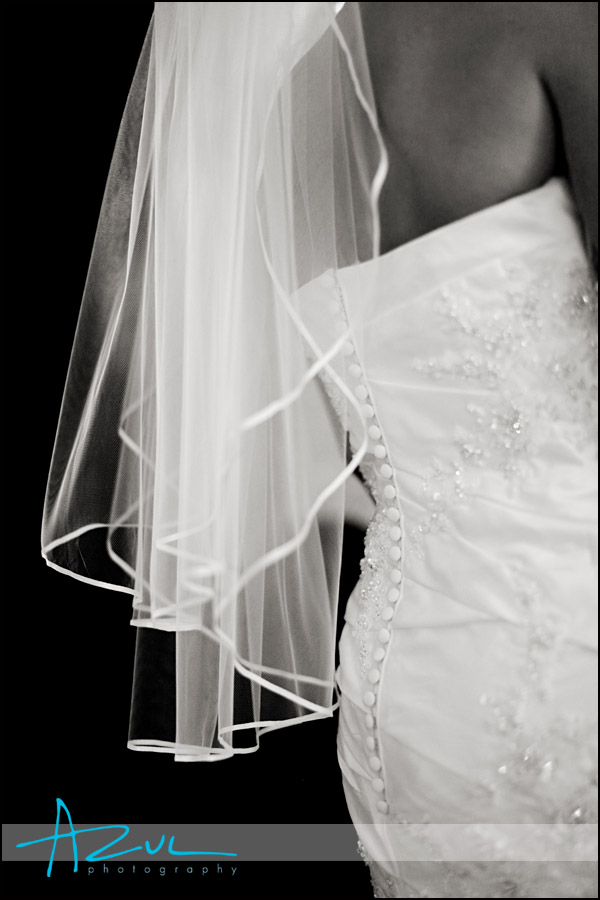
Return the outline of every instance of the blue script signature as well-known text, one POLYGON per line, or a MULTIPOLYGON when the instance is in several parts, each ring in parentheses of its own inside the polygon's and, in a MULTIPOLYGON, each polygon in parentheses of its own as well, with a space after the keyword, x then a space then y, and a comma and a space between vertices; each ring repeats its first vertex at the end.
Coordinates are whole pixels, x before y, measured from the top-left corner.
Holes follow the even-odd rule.
MULTIPOLYGON (((129 833, 130 829, 128 825, 118 825, 98 826, 94 828, 80 829, 74 829, 71 815, 66 805, 61 799, 57 798, 57 813, 54 834, 31 841, 19 843, 15 847, 20 848, 46 842, 52 842, 52 848, 46 876, 50 877, 55 855, 57 841, 66 838, 71 838, 72 842, 74 865, 74 872, 78 871, 78 858, 77 835, 81 834, 114 829, 120 830, 121 834, 113 840, 94 851, 85 857, 85 861, 103 861, 140 851, 144 851, 151 856, 156 854, 165 844, 165 835, 163 834, 157 846, 152 848, 147 840, 141 845, 122 850, 116 853, 107 854, 104 852, 124 840, 129 833), (59 833, 61 810, 64 810, 71 830, 59 833)), ((203 856, 236 857, 238 853, 217 851, 178 851, 173 848, 175 836, 171 835, 167 849, 169 854, 176 857, 203 856)))

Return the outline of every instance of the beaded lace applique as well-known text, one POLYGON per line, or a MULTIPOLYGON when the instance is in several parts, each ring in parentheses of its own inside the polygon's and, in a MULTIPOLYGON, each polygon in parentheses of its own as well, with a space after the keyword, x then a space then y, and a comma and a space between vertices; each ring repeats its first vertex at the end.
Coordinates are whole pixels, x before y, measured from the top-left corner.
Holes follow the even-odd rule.
POLYGON ((446 528, 449 510, 477 489, 478 470, 498 471, 508 479, 525 477, 532 458, 555 428, 575 448, 588 447, 597 434, 597 284, 593 285, 587 268, 578 262, 561 271, 547 263, 533 268, 519 261, 499 262, 502 290, 493 313, 479 305, 465 278, 443 287, 434 308, 444 322, 450 345, 458 346, 428 360, 416 359, 412 368, 431 381, 459 381, 484 390, 483 400, 465 405, 472 425, 455 427, 452 439, 456 453, 450 465, 434 459, 422 476, 425 513, 410 534, 412 553, 423 559, 423 537, 446 528))
POLYGON ((379 620, 386 604, 386 570, 388 565, 387 554, 393 545, 388 536, 389 524, 379 511, 373 517, 368 527, 365 537, 365 554, 361 561, 360 596, 359 607, 360 611, 354 630, 354 636, 359 638, 359 654, 361 665, 361 675, 366 676, 369 665, 369 660, 367 636, 379 620))
MULTIPOLYGON (((449 323, 449 332, 463 338, 463 348, 453 360, 453 375, 464 381, 477 383, 491 391, 486 403, 467 406, 475 426, 470 435, 459 432, 455 437, 467 462, 496 468, 509 476, 522 473, 521 459, 535 451, 537 444, 546 437, 548 424, 557 422, 565 426, 566 438, 576 444, 595 435, 593 415, 597 398, 597 287, 592 284, 587 268, 578 263, 560 271, 546 263, 532 268, 519 261, 505 261, 499 264, 503 287, 495 312, 480 308, 465 280, 443 287, 436 310, 449 323), (464 452, 465 443, 470 436, 473 445, 464 452)), ((447 360, 429 360, 428 369, 436 378, 449 374, 447 360)))
POLYGON ((495 695, 481 694, 480 704, 488 710, 487 726, 504 738, 506 753, 504 758, 496 760, 496 770, 490 778, 489 772, 482 776, 481 784, 489 790, 493 802, 500 802, 504 796, 529 796, 536 802, 538 811, 543 810, 545 820, 550 823, 580 824, 597 822, 597 802, 598 772, 595 746, 596 723, 568 711, 547 717, 548 704, 553 702, 553 674, 558 664, 570 624, 570 618, 551 609, 538 585, 514 567, 511 574, 515 592, 526 626, 524 633, 523 671, 518 686, 507 692, 502 690, 495 695))
POLYGON ((427 471, 422 474, 422 500, 425 511, 421 516, 418 525, 409 531, 411 553, 418 559, 424 559, 424 540, 427 535, 445 531, 449 523, 449 514, 456 505, 462 503, 474 488, 475 482, 462 460, 457 460, 451 465, 446 465, 436 458, 433 458, 427 471))
POLYGON ((342 394, 334 380, 328 372, 322 369, 319 375, 320 380, 331 403, 333 409, 340 422, 345 426, 348 412, 347 405, 347 400, 342 394))

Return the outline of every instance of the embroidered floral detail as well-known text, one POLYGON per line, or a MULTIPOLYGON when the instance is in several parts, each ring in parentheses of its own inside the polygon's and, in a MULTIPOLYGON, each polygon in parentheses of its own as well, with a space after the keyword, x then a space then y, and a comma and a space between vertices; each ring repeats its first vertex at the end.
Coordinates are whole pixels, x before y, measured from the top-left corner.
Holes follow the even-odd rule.
MULTIPOLYGON (((597 394, 597 285, 593 284, 587 268, 578 262, 561 269, 547 262, 532 265, 518 260, 506 260, 499 264, 504 287, 493 312, 478 305, 465 280, 443 287, 436 309, 450 324, 451 330, 464 339, 455 356, 453 376, 468 382, 478 382, 492 393, 487 404, 471 404, 468 410, 477 425, 471 436, 472 449, 478 462, 500 469, 509 477, 523 473, 522 459, 533 452, 547 436, 551 424, 561 424, 566 438, 577 445, 596 432, 589 428, 597 394)), ((448 361, 443 360, 432 368, 447 373, 448 361)), ((466 435, 459 434, 454 436, 464 445, 466 435)))
POLYGON ((482 694, 479 701, 488 711, 487 726, 501 735, 506 747, 505 757, 496 760, 494 775, 485 774, 481 780, 496 802, 501 802, 505 793, 509 796, 519 795, 534 798, 548 823, 597 822, 597 764, 595 756, 595 724, 572 712, 548 717, 547 707, 553 700, 553 678, 570 624, 568 617, 552 610, 538 585, 516 568, 512 570, 513 582, 525 625, 525 639, 523 651, 523 671, 518 688, 494 695, 482 694), (580 774, 579 784, 573 784, 574 771, 580 774), (573 765, 573 754, 578 756, 578 766, 573 765))
POLYGON ((416 359, 412 368, 431 381, 460 381, 482 390, 481 400, 469 399, 465 406, 471 425, 456 424, 450 439, 457 453, 448 465, 434 459, 422 476, 425 513, 410 533, 411 551, 419 558, 424 558, 424 536, 447 529, 449 509, 466 500, 477 487, 476 471, 499 471, 509 480, 525 477, 536 454, 557 428, 561 437, 577 448, 588 447, 597 435, 597 283, 593 285, 587 268, 578 262, 561 270, 549 263, 536 265, 513 260, 498 263, 502 286, 495 309, 480 305, 467 279, 460 279, 442 287, 434 307, 446 323, 450 349, 428 360, 416 359))
POLYGON ((422 497, 425 514, 421 515, 418 525, 409 532, 412 553, 419 559, 424 559, 424 538, 429 534, 434 534, 446 530, 450 522, 449 513, 456 505, 462 503, 474 487, 474 479, 469 480, 464 464, 460 460, 449 466, 434 457, 428 470, 422 474, 422 497))
POLYGON ((466 351, 459 357, 451 351, 447 351, 443 356, 425 361, 417 359, 413 362, 413 368, 422 375, 436 381, 446 378, 460 379, 470 382, 480 383, 491 389, 497 388, 499 381, 498 367, 494 360, 477 353, 466 351))
POLYGON ((459 450, 462 460, 468 465, 495 469, 502 472, 507 478, 523 473, 522 461, 527 459, 537 451, 531 415, 527 413, 527 401, 523 395, 508 395, 500 394, 497 403, 490 405, 470 403, 466 407, 473 420, 478 436, 486 435, 484 440, 459 427, 455 428, 454 441, 459 450))

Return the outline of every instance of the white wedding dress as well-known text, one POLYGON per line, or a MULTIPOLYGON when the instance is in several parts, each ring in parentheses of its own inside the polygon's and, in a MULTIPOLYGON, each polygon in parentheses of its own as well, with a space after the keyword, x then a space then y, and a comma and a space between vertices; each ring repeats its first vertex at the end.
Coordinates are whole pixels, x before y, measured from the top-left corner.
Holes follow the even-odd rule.
MULTIPOLYGON (((596 750, 597 570, 596 299, 568 187, 556 177, 542 187, 459 220, 363 264, 328 273, 304 289, 306 297, 322 310, 327 297, 353 330, 353 340, 345 345, 344 379, 364 405, 371 443, 361 469, 377 505, 366 536, 362 575, 348 603, 337 676, 341 695, 338 753, 348 803, 377 897, 595 897, 596 750), (363 309, 361 286, 378 278, 372 309, 363 309)), ((334 406, 341 402, 329 383, 334 406)))

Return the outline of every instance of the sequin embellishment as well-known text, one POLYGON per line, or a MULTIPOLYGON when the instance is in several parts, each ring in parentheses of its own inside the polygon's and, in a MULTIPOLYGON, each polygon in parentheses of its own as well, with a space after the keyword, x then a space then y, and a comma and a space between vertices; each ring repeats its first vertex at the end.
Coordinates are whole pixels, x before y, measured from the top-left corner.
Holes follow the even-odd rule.
POLYGON ((553 702, 553 674, 560 659, 564 641, 570 630, 570 618, 551 609, 538 584, 517 567, 512 567, 511 576, 524 624, 523 671, 519 686, 508 693, 501 690, 494 694, 481 694, 480 703, 487 711, 487 727, 501 736, 506 752, 504 758, 496 759, 496 769, 493 775, 482 773, 481 784, 488 789, 495 804, 501 803, 504 794, 531 797, 536 799, 548 822, 558 824, 597 823, 597 788, 598 776, 594 734, 597 725, 570 711, 548 717, 547 706, 553 702), (574 768, 572 762, 574 753, 578 758, 579 783, 573 783, 574 768))
MULTIPOLYGON (((586 267, 577 262, 562 269, 548 264, 531 264, 516 260, 496 261, 499 289, 493 310, 479 304, 466 278, 444 285, 435 302, 435 310, 444 323, 450 349, 427 360, 415 359, 412 368, 427 380, 465 386, 465 421, 455 425, 451 441, 456 455, 449 461, 430 460, 429 468, 422 473, 424 514, 410 532, 411 550, 419 559, 424 557, 424 536, 445 529, 450 508, 468 499, 478 488, 479 474, 498 472, 508 480, 526 478, 536 454, 555 432, 578 450, 594 447, 597 430, 597 289, 586 267)), ((482 274, 489 283, 491 276, 487 267, 482 274)))

